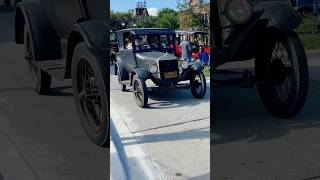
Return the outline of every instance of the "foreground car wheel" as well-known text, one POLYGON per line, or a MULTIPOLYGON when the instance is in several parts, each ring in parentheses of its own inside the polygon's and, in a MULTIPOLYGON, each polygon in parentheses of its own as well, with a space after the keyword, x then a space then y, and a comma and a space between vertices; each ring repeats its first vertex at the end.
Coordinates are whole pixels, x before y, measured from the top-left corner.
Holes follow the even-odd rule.
POLYGON ((256 59, 256 71, 258 75, 263 73, 269 82, 265 84, 258 84, 257 87, 258 91, 263 103, 267 109, 272 115, 283 118, 289 118, 297 114, 302 108, 305 102, 307 94, 309 77, 307 59, 303 46, 297 35, 293 32, 277 32, 270 34, 269 41, 265 43, 263 49, 260 54, 256 59))
POLYGON ((136 102, 139 107, 143 108, 147 105, 148 99, 148 95, 146 83, 140 79, 139 79, 137 75, 134 75, 133 80, 133 94, 136 102))
POLYGON ((39 68, 36 64, 33 53, 33 45, 31 39, 30 33, 27 27, 28 26, 25 26, 24 31, 24 44, 26 65, 27 69, 32 85, 33 90, 38 94, 45 95, 49 93, 50 88, 52 79, 51 76, 44 71, 39 68))
POLYGON ((191 88, 191 92, 194 97, 195 98, 199 99, 203 98, 206 92, 206 79, 204 74, 202 73, 204 72, 195 72, 191 77, 190 82, 191 88))
POLYGON ((72 81, 74 96, 75 103, 78 114, 83 127, 86 133, 91 140, 96 144, 104 147, 109 145, 109 117, 108 98, 107 94, 108 90, 108 78, 107 65, 104 57, 97 55, 92 54, 87 48, 84 43, 81 43, 76 46, 73 57, 72 62, 72 81))
POLYGON ((121 83, 121 77, 120 79, 121 76, 120 71, 121 70, 117 69, 117 75, 120 88, 120 90, 124 92, 125 90, 126 92, 126 85, 121 83))

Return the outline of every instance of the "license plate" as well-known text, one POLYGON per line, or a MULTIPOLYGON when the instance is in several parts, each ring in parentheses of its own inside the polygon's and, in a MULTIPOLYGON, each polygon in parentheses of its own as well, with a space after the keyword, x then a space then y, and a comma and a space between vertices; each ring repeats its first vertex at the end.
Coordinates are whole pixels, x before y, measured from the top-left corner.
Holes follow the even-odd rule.
POLYGON ((171 71, 173 72, 168 72, 164 73, 164 78, 167 79, 172 78, 176 78, 177 76, 177 72, 175 71, 171 71))

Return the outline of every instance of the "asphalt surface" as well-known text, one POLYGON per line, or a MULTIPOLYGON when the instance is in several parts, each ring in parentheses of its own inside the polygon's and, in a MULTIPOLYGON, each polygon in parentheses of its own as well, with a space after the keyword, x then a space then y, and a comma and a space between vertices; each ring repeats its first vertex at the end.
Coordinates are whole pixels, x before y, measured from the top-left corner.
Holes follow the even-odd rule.
MULTIPOLYGON (((122 143, 125 149, 128 147, 139 145, 143 152, 143 157, 147 157, 163 179, 197 179, 201 180, 210 179, 210 87, 208 82, 208 90, 204 99, 200 100, 194 99, 189 88, 183 87, 175 89, 155 91, 149 91, 149 99, 148 106, 142 110, 136 104, 132 92, 128 87, 128 92, 121 92, 116 77, 113 71, 115 67, 111 66, 110 71, 111 76, 110 89, 111 107, 120 114, 121 119, 117 118, 116 124, 121 124, 117 121, 123 121, 122 125, 115 125, 118 129, 122 143), (124 125, 130 133, 121 132, 124 125)), ((149 80, 148 87, 154 86, 149 80)), ((139 157, 130 157, 134 159, 139 157)), ((111 119, 113 117, 111 111, 111 119)))
MULTIPOLYGON (((272 117, 267 113, 258 96, 255 89, 229 88, 225 89, 215 89, 214 92, 212 117, 213 121, 211 125, 213 129, 211 150, 213 175, 215 180, 287 180, 316 180, 320 179, 320 113, 319 109, 320 105, 320 51, 308 52, 310 69, 310 85, 308 97, 306 104, 302 112, 291 120, 285 120, 272 117)), ((250 65, 250 63, 241 63, 244 64, 250 65)), ((238 65, 232 67, 240 66, 238 65)))
POLYGON ((13 17, 12 10, 4 9, 0 9, 0 117, 0 180, 16 180, 20 179, 27 180, 39 179, 44 180, 104 180, 108 179, 108 163, 107 154, 110 151, 92 144, 85 134, 78 119, 74 106, 70 80, 63 82, 54 81, 50 95, 46 96, 41 96, 37 95, 31 90, 29 80, 25 70, 23 46, 15 45, 12 41, 14 36, 13 17))

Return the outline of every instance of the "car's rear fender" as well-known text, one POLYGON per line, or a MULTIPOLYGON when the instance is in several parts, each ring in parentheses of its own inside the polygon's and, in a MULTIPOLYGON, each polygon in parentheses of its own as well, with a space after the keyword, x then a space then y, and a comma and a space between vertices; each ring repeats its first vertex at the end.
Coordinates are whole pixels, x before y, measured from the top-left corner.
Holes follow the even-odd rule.
POLYGON ((61 59, 62 57, 60 42, 60 39, 54 28, 51 24, 49 19, 44 11, 40 6, 40 4, 36 1, 24 1, 18 3, 16 7, 15 14, 15 42, 18 44, 24 44, 24 28, 26 25, 30 33, 30 37, 33 47, 33 54, 36 61, 48 60, 57 59, 61 59))
POLYGON ((115 69, 116 76, 117 74, 118 76, 117 72, 119 69, 120 75, 120 81, 128 81, 129 79, 129 74, 126 69, 122 62, 116 62, 115 69))

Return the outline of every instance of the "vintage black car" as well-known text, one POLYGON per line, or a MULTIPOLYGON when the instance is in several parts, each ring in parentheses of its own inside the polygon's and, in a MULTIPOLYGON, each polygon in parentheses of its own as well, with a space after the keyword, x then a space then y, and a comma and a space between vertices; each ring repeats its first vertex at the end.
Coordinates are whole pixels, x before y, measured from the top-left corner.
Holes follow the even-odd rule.
POLYGON ((264 0, 218 0, 213 2, 212 10, 213 14, 212 19, 212 34, 214 38, 213 51, 213 65, 215 77, 213 77, 213 83, 215 87, 237 86, 244 87, 256 87, 263 103, 268 111, 274 116, 282 118, 289 118, 297 114, 302 108, 305 102, 308 90, 308 84, 309 78, 307 57, 303 45, 294 30, 299 26, 302 20, 298 13, 295 11, 287 0, 278 0, 274 1, 264 0), (230 69, 220 68, 226 63, 238 61, 246 61, 248 60, 254 60, 253 67, 242 71, 231 71, 230 69), (219 74, 241 75, 242 77, 222 79, 216 79, 219 74))
POLYGON ((85 131, 90 139, 99 146, 107 146, 109 143, 109 106, 108 102, 109 96, 109 67, 108 69, 109 59, 108 44, 110 31, 107 22, 109 6, 107 1, 97 0, 43 0, 33 1, 23 1, 17 4, 15 14, 15 35, 17 44, 24 44, 25 50, 25 60, 31 79, 33 89, 36 93, 44 95, 50 93, 50 88, 53 77, 59 80, 72 78, 72 84, 75 102, 79 117, 85 131))
POLYGON ((117 37, 119 48, 119 52, 117 56, 117 62, 115 68, 116 75, 118 76, 118 80, 121 86, 121 90, 125 91, 127 86, 133 86, 133 92, 136 102, 139 107, 144 107, 147 105, 148 97, 148 92, 146 84, 146 79, 151 79, 158 87, 174 87, 181 81, 190 80, 191 91, 193 96, 196 98, 203 98, 206 92, 206 80, 203 71, 204 67, 199 60, 193 62, 181 61, 175 56, 175 31, 171 29, 140 29, 126 29, 117 31, 117 37))

